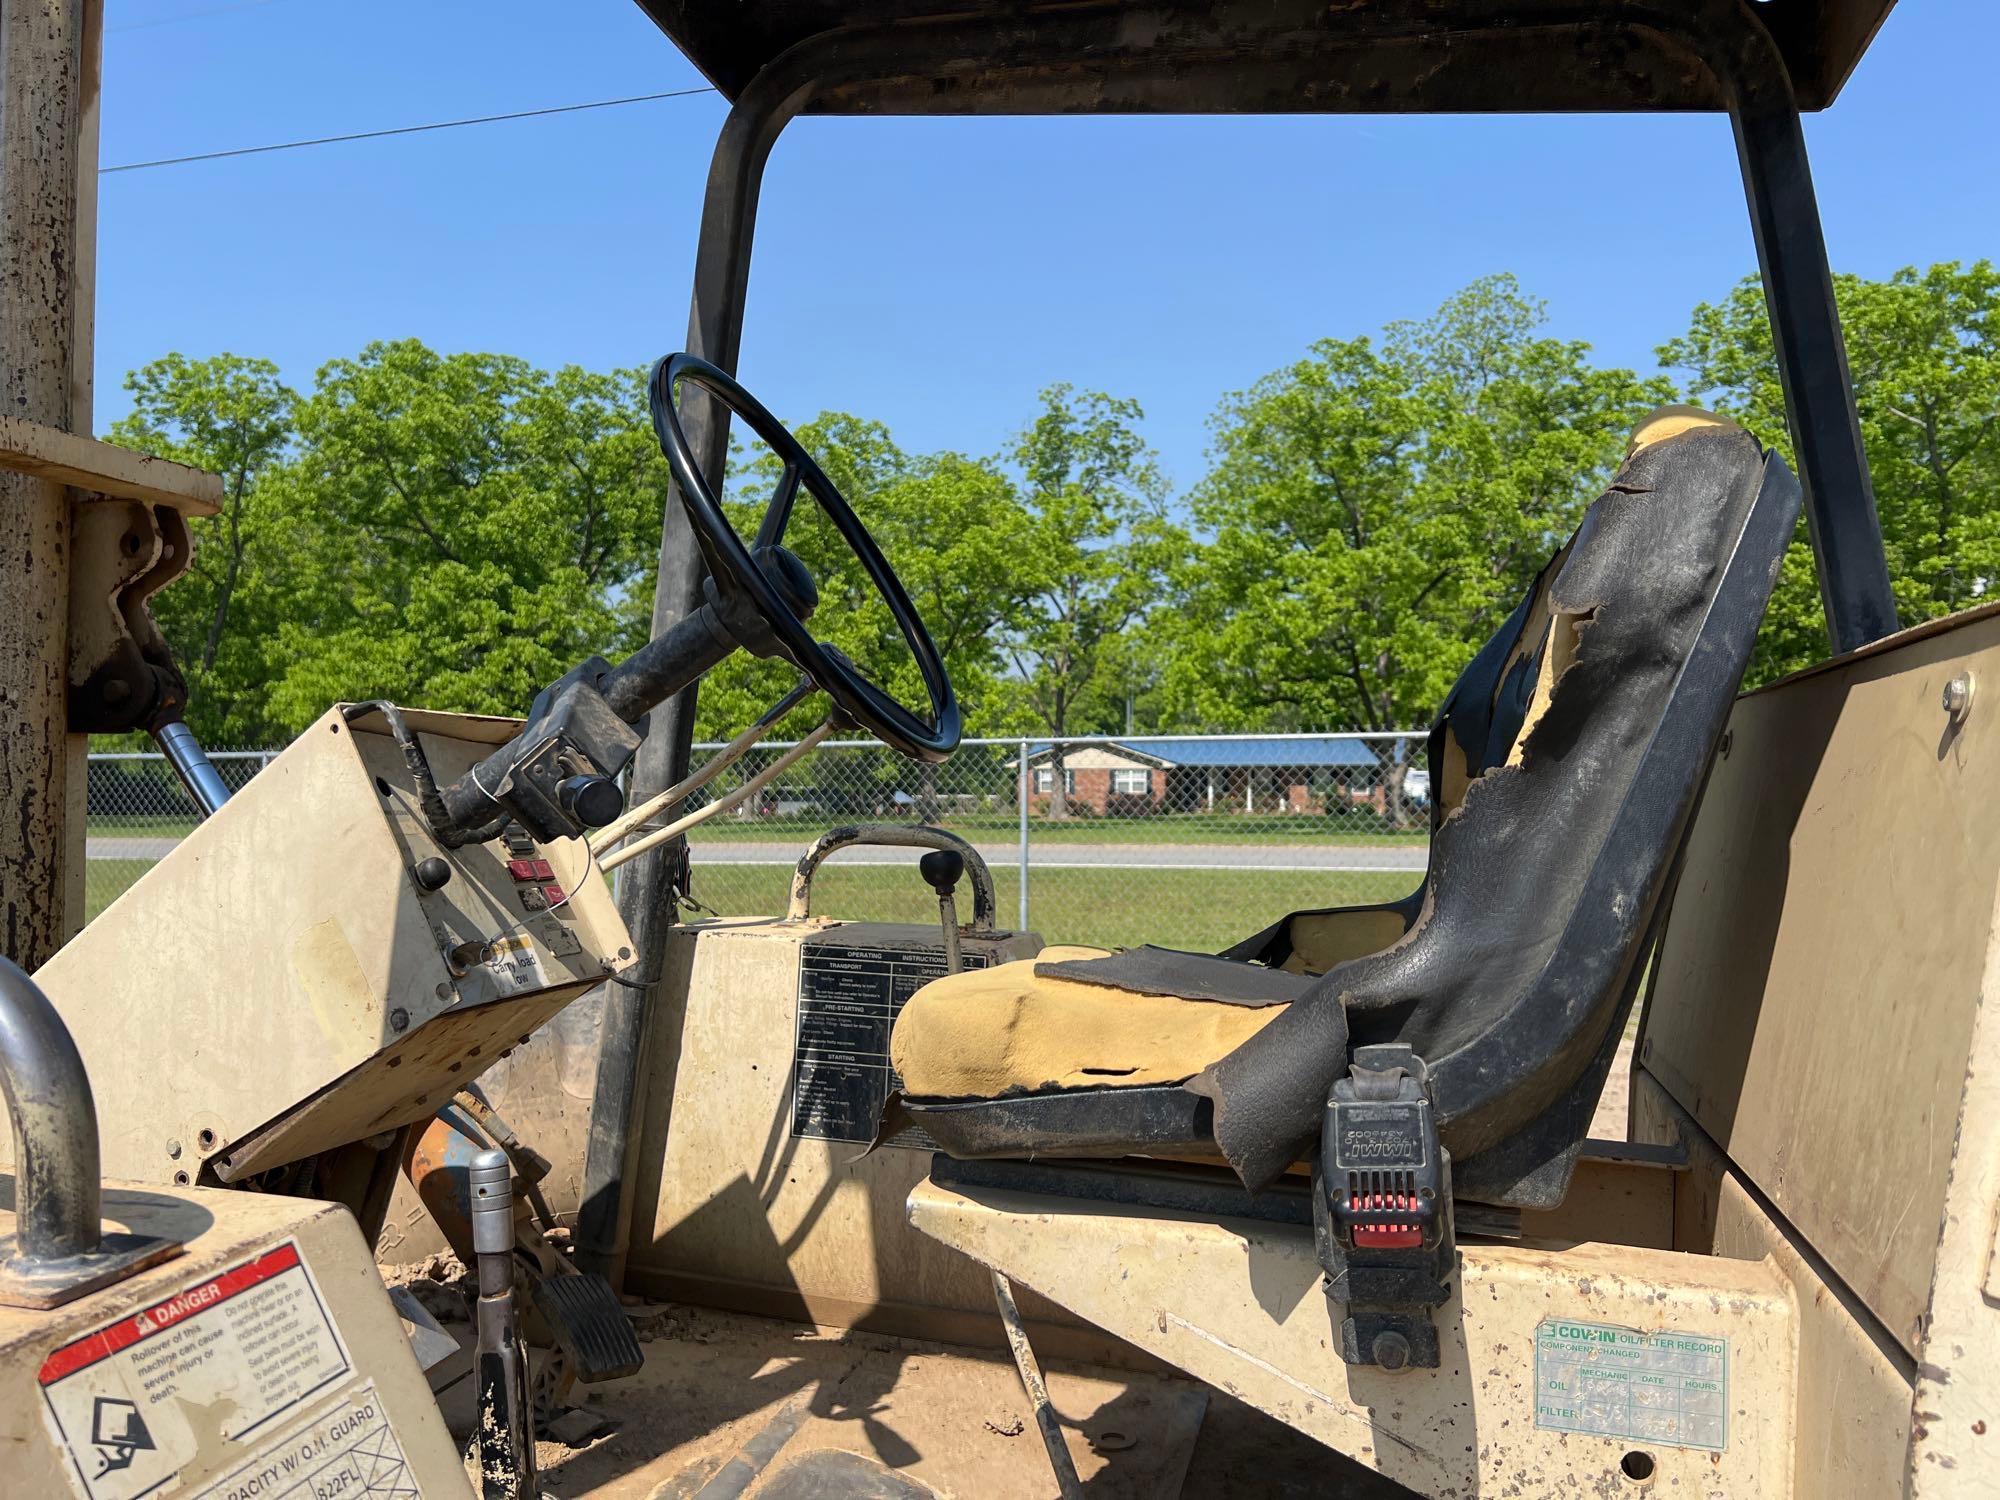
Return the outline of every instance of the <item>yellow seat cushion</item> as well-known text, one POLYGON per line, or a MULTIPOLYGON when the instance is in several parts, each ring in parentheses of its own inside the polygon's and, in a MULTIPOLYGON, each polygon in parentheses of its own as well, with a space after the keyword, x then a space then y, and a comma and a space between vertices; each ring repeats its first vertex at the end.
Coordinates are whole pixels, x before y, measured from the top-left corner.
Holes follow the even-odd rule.
POLYGON ((1740 426, 1730 419, 1690 405, 1670 404, 1658 407, 1639 422, 1630 437, 1626 455, 1628 459, 1652 444, 1669 440, 1690 431, 1717 428, 1741 432, 1740 426))
POLYGON ((1057 945, 1030 959, 950 976, 923 987, 904 1005, 891 1035, 891 1058, 907 1096, 919 1098, 996 1098, 1013 1092, 1180 1083, 1254 1036, 1286 1008, 1282 1005, 1256 1006, 1146 994, 1035 974, 1037 964, 1105 957, 1105 949, 1057 945))

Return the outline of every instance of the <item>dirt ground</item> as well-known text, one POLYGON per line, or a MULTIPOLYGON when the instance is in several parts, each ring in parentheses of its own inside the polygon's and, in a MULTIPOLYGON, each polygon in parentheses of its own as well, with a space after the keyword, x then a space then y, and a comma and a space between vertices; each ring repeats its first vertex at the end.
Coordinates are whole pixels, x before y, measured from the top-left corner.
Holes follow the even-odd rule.
MULTIPOLYGON (((585 1405, 618 1424, 612 1434, 578 1450, 545 1441, 537 1449, 543 1490, 557 1500, 675 1500, 799 1492, 784 1481, 790 1466, 829 1449, 859 1454, 911 1489, 857 1489, 858 1495, 932 1494, 958 1500, 1047 1500, 1057 1489, 1014 1368, 1004 1355, 869 1335, 825 1333, 805 1326, 710 1310, 666 1305, 639 1321, 648 1360, 639 1375, 589 1389, 585 1405)), ((1051 1396, 1085 1492, 1097 1500, 1153 1500, 1157 1497, 1390 1500, 1404 1492, 1225 1394, 1185 1379, 1052 1362, 1046 1370, 1051 1396)), ((470 1430, 472 1382, 463 1379, 441 1398, 449 1424, 461 1435, 470 1430)))
MULTIPOLYGON (((1047 1500, 1056 1487, 1013 1364, 1002 1354, 806 1326, 705 1309, 663 1304, 635 1319, 648 1359, 639 1375, 585 1390, 582 1404, 611 1422, 611 1433, 575 1450, 552 1440, 538 1446, 541 1486, 553 1500, 676 1500, 832 1494, 820 1472, 792 1467, 834 1454, 859 1454, 853 1500, 935 1495, 955 1500, 1047 1500)), ((1175 1495, 1220 1500, 1396 1500, 1408 1493, 1228 1395, 1172 1374, 1140 1374, 1052 1361, 1047 1369, 1049 1389, 1085 1492, 1098 1500, 1168 1500, 1175 1495)), ((1633 1035, 1627 1032, 1592 1123, 1593 1137, 1624 1140, 1633 1035)), ((470 1329, 452 1320, 454 1264, 441 1257, 402 1276, 457 1337, 469 1342, 470 1329)), ((462 1438, 472 1427, 472 1381, 461 1380, 441 1397, 447 1420, 462 1438)))

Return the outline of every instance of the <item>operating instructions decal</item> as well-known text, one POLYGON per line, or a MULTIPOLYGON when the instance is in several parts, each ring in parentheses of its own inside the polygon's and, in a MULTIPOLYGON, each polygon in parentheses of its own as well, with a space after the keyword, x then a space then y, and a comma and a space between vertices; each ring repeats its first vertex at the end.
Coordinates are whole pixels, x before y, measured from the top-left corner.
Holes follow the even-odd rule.
MULTIPOLYGON (((889 1039, 894 1020, 915 990, 946 973, 941 947, 863 947, 834 942, 808 942, 801 946, 791 1133, 797 1137, 864 1143, 872 1141, 885 1099, 899 1084, 890 1066, 889 1039)), ((882 1144, 929 1150, 935 1147, 918 1131, 905 1131, 882 1144)), ((966 969, 987 967, 989 954, 967 950, 962 957, 966 969)))

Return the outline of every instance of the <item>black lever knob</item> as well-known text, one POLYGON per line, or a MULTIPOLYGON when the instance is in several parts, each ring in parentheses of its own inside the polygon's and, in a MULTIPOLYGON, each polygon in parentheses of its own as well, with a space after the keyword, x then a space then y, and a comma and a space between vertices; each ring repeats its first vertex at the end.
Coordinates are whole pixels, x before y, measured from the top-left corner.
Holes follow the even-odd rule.
POLYGON ((432 856, 419 861, 411 871, 413 883, 424 893, 433 893, 447 884, 452 876, 452 866, 441 857, 432 856))
POLYGON ((585 774, 564 779, 557 787, 558 800, 564 811, 578 824, 587 828, 603 827, 617 818, 624 810, 624 795, 613 778, 597 774, 585 774))
POLYGON ((964 858, 961 853, 951 850, 940 850, 924 853, 919 862, 920 875, 941 897, 951 895, 964 872, 964 858))

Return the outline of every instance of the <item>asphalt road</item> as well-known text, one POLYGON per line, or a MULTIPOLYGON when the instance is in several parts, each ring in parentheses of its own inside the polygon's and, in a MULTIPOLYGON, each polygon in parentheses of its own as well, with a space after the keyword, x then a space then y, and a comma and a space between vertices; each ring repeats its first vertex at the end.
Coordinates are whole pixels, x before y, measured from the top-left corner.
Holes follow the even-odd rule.
MULTIPOLYGON (((1289 841, 1275 845, 1051 842, 1031 845, 1030 868, 1217 869, 1347 872, 1424 870, 1428 851, 1421 845, 1353 844, 1312 844, 1289 841)), ((800 842, 698 842, 695 857, 697 865, 793 865, 803 850, 800 842)), ((98 837, 86 840, 89 860, 159 860, 174 847, 176 839, 156 837, 98 837)), ((840 864, 900 865, 914 863, 922 850, 860 846, 842 850, 832 858, 840 864)), ((999 869, 1019 864, 1019 844, 1009 842, 974 845, 989 865, 999 869)))

